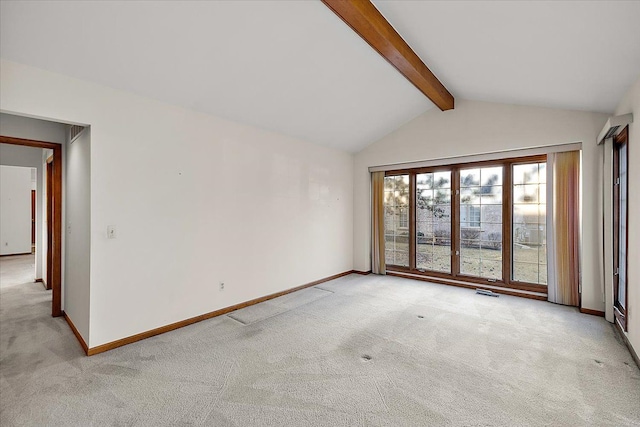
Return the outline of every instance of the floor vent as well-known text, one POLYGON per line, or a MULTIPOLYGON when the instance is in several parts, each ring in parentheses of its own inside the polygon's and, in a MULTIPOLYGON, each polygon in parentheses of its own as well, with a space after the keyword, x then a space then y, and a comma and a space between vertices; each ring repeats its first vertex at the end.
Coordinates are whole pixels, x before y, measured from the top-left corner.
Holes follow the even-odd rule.
POLYGON ((482 295, 495 297, 499 297, 499 294, 493 292, 493 291, 481 289, 476 289, 476 293, 482 295))

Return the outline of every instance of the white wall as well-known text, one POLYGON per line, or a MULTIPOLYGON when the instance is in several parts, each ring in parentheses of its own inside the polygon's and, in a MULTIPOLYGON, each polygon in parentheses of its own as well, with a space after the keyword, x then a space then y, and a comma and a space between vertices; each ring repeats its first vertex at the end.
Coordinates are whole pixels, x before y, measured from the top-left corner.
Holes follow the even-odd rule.
POLYGON ((0 255, 5 255, 31 253, 31 169, 26 167, 0 166, 0 255))
POLYGON ((626 94, 614 114, 618 115, 630 113, 634 113, 634 123, 629 125, 629 209, 628 216, 629 220, 628 237, 628 293, 627 297, 628 313, 627 336, 637 354, 640 354, 640 306, 640 243, 640 200, 637 189, 640 184, 640 77, 626 94))
POLYGON ((1 110, 91 125, 91 238, 89 343, 91 347, 352 269, 353 240, 353 155, 311 144, 305 141, 262 130, 4 60, 0 62, 1 110), (107 225, 117 226, 117 239, 107 239, 107 225), (219 281, 227 283, 224 291, 217 290, 219 281))
POLYGON ((86 342, 89 336, 90 272, 90 238, 91 234, 90 219, 90 185, 91 181, 90 136, 90 129, 86 128, 74 141, 67 143, 66 158, 66 196, 65 200, 66 224, 65 264, 64 309, 67 315, 71 318, 86 342))
MULTIPOLYGON (((12 145, 8 144, 0 144, 0 164, 4 165, 28 167, 36 169, 36 245, 35 268, 34 274, 37 279, 43 278, 43 257, 46 256, 46 246, 44 228, 44 202, 43 179, 41 158, 43 149, 39 148, 12 145)), ((0 135, 9 136, 4 133, 6 129, 2 126, 5 122, 5 115, 0 113, 0 135)))
POLYGON ((35 118, 12 115, 13 114, 0 113, 0 134, 4 136, 8 136, 39 141, 50 142, 64 144, 66 140, 66 133, 67 125, 53 121, 41 120, 35 118))
POLYGON ((445 112, 431 109, 357 154, 354 163, 354 270, 370 270, 370 175, 367 167, 404 162, 435 159, 564 143, 583 142, 582 169, 583 188, 582 307, 604 311, 604 302, 599 269, 597 245, 597 227, 598 213, 597 209, 598 155, 595 140, 608 116, 604 114, 461 100, 456 99, 456 109, 445 112))
MULTIPOLYGON (((0 163, 9 165, 35 167, 37 171, 36 206, 36 257, 35 274, 38 279, 43 278, 46 270, 46 219, 43 211, 46 204, 44 163, 42 159, 44 149, 38 148, 0 144, 0 163)), ((0 113, 0 135, 63 144, 63 151, 66 138, 66 130, 68 126, 60 123, 0 113)))

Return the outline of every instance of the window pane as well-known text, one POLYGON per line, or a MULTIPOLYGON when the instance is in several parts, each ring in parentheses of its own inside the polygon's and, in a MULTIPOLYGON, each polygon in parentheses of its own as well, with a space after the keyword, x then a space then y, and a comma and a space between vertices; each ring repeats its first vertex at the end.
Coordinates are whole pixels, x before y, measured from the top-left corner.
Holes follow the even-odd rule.
POLYGON ((539 265, 537 264, 529 263, 513 262, 513 280, 522 282, 533 283, 539 283, 539 265))
POLYGON ((485 186, 481 188, 481 204, 486 205, 492 204, 496 205, 502 205, 502 186, 485 186))
POLYGON ((416 188, 419 189, 433 189, 433 174, 429 173, 430 174, 417 174, 416 179, 416 188))
POLYGON ((547 168, 546 163, 540 163, 538 164, 539 168, 539 172, 538 177, 540 183, 546 183, 547 181, 546 177, 547 173, 547 168))
POLYGON ((502 240, 503 166, 472 169, 461 169, 460 174, 460 257, 460 266, 461 274, 490 279, 502 280, 502 240))
POLYGON ((539 184, 532 185, 514 185, 513 194, 513 203, 521 204, 538 203, 539 201, 539 196, 538 192, 539 188, 539 184))
POLYGON ((480 204, 480 187, 468 187, 466 188, 461 188, 460 192, 461 198, 461 204, 480 204))
POLYGON ((627 191, 628 180, 627 167, 628 163, 627 156, 627 143, 620 146, 618 159, 619 181, 619 224, 618 247, 618 288, 617 301, 619 306, 624 309, 626 308, 626 303, 627 243, 627 208, 627 191))
POLYGON ((385 257, 387 265, 393 265, 408 266, 409 240, 409 175, 401 175, 397 176, 385 177, 384 193, 385 239, 385 257))
POLYGON ((450 254, 448 255, 440 255, 434 257, 434 261, 432 266, 432 270, 445 273, 451 273, 451 258, 450 254))
MULTIPOLYGON (((502 224, 502 205, 488 205, 482 206, 481 213, 481 221, 486 224, 502 224)), ((496 231, 501 232, 501 226, 498 228, 494 227, 493 226, 491 230, 487 230, 487 232, 496 231)))
POLYGON ((480 172, 481 176, 481 186, 502 186, 502 177, 503 173, 502 172, 503 168, 500 166, 496 167, 482 168, 480 172))
POLYGON ((416 174, 416 269, 451 273, 451 171, 416 174))
POLYGON ((490 278, 498 280, 502 279, 502 262, 500 261, 484 260, 484 258, 481 262, 481 273, 482 277, 490 278))
POLYGON ((546 248, 546 163, 532 163, 513 166, 513 184, 512 229, 512 280, 530 283, 543 284, 547 283, 546 248))
POLYGON ((436 172, 432 175, 434 176, 433 180, 435 189, 451 189, 451 171, 445 171, 443 172, 436 172))
POLYGON ((533 163, 529 164, 513 165, 513 184, 515 185, 530 184, 535 183, 546 182, 546 163, 533 163), (541 170, 540 165, 544 165, 541 170), (544 173, 540 172, 544 171, 544 173))
POLYGON ((408 266, 409 264, 409 256, 407 251, 400 251, 396 250, 394 253, 394 260, 393 265, 404 266, 408 266))
POLYGON ((478 258, 470 257, 464 257, 460 256, 460 268, 461 274, 472 276, 480 277, 480 261, 478 258))
POLYGON ((461 188, 471 187, 480 185, 480 169, 468 169, 460 171, 460 184, 461 188))
POLYGON ((391 265, 389 264, 393 264, 394 258, 394 254, 392 250, 385 250, 385 263, 391 265))

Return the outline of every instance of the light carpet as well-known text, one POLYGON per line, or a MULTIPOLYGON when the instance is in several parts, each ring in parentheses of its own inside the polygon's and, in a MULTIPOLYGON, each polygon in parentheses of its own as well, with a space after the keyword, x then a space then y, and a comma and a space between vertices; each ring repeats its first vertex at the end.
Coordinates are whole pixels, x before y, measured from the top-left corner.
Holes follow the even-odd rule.
POLYGON ((95 356, 86 357, 63 319, 49 318, 50 296, 38 283, 9 287, 0 294, 0 425, 5 426, 176 426, 199 425, 224 426, 565 426, 640 426, 640 373, 625 346, 618 339, 611 325, 601 318, 582 314, 573 308, 509 296, 494 298, 477 295, 471 290, 391 277, 350 275, 269 303, 279 309, 245 317, 247 326, 225 315, 95 356))

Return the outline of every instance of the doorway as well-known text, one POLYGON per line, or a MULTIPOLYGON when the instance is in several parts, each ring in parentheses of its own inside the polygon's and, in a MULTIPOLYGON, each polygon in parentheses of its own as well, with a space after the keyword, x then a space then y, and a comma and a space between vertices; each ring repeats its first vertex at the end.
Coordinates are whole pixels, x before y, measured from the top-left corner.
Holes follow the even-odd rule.
POLYGON ((47 163, 47 243, 47 264, 46 287, 52 290, 52 316, 57 317, 63 314, 61 303, 61 281, 62 259, 62 145, 53 143, 12 137, 0 136, 0 143, 39 148, 52 149, 51 163, 47 163))
POLYGON ((614 201, 613 212, 613 237, 614 245, 613 249, 614 261, 614 310, 615 320, 623 331, 627 331, 628 304, 627 300, 628 290, 628 279, 627 275, 628 267, 628 199, 629 193, 628 170, 628 126, 614 139, 613 165, 614 179, 613 197, 614 201))
POLYGON ((31 190, 31 237, 32 253, 35 253, 36 237, 36 190, 31 190))
POLYGON ((53 171, 53 156, 51 156, 47 159, 46 166, 46 188, 45 192, 46 196, 46 202, 45 209, 47 245, 46 254, 46 263, 45 286, 47 290, 52 289, 53 271, 52 267, 53 265, 53 237, 52 239, 53 231, 53 182, 54 178, 53 171))

